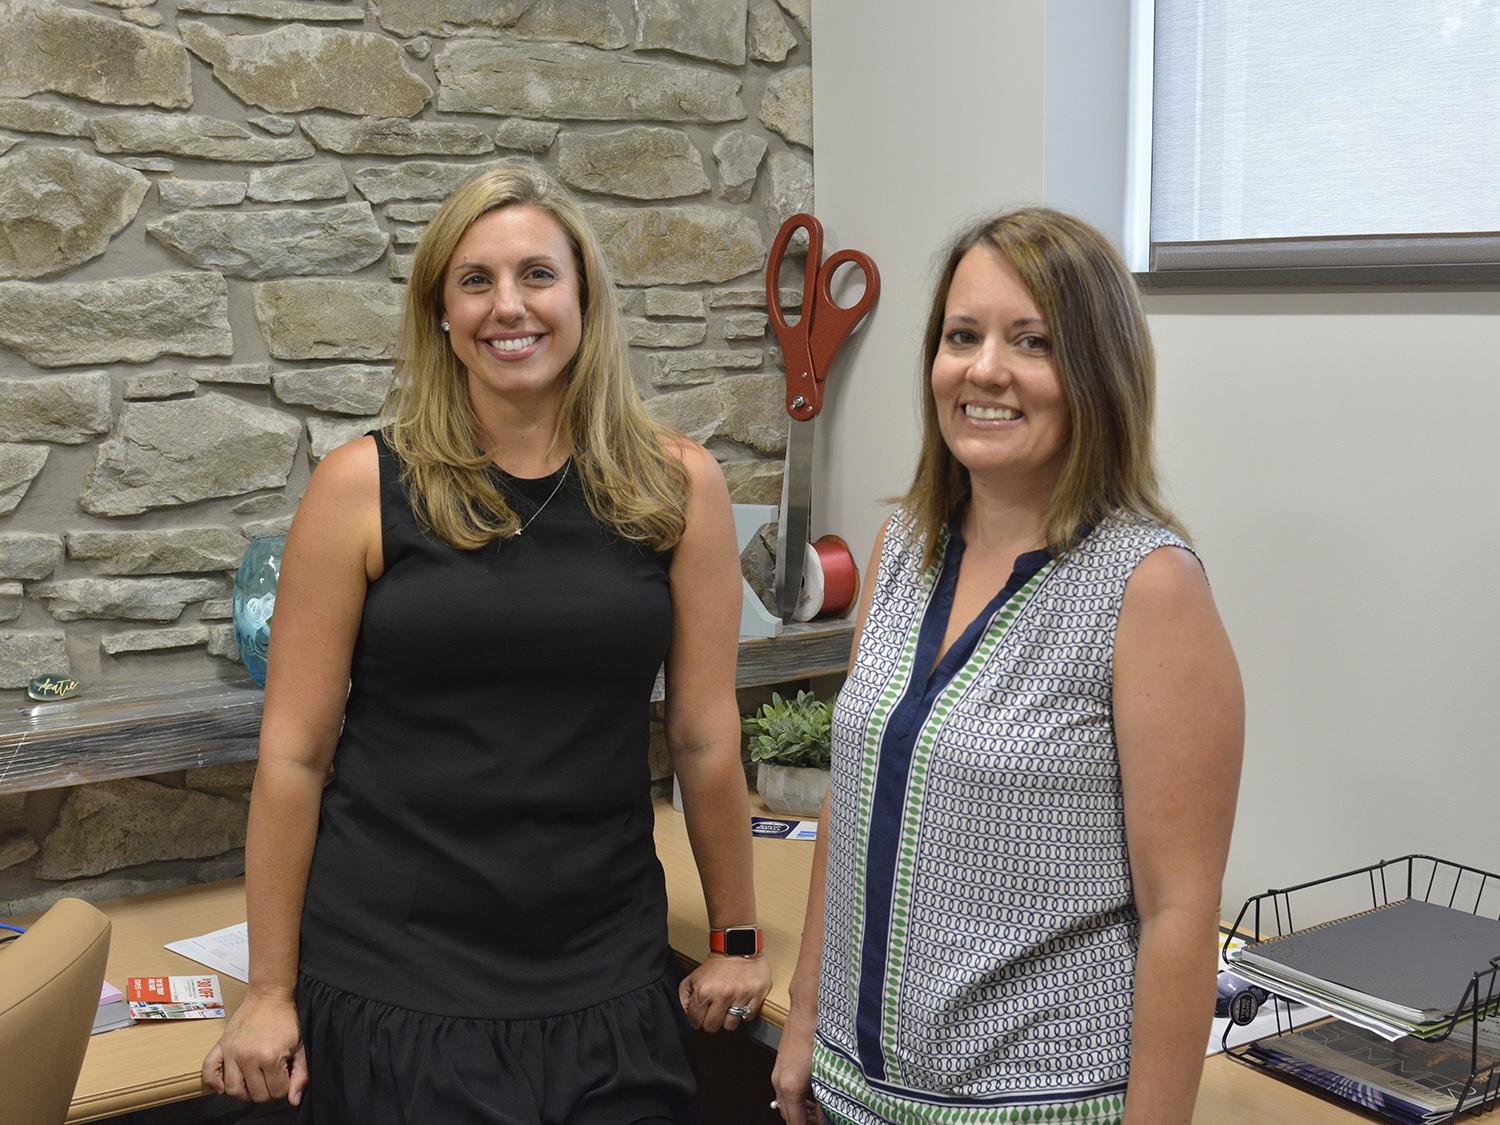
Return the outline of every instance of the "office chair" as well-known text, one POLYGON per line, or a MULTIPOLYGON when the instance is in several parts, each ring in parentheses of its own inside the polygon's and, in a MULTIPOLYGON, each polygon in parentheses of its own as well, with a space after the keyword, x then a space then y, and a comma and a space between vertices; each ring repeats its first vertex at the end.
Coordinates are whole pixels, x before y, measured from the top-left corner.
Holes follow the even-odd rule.
POLYGON ((110 936, 110 923, 106 916, 80 899, 62 899, 33 924, 22 937, 0 946, 0 1105, 0 1116, 19 1125, 59 1125, 65 1120, 90 1037, 104 974, 110 936))

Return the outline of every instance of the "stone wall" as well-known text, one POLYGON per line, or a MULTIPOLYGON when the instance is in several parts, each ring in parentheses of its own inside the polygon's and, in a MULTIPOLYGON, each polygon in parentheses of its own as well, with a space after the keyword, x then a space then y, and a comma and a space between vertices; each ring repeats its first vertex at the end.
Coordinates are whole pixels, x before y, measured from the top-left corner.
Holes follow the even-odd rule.
MULTIPOLYGON (((723 461, 735 500, 775 502, 785 438, 779 354, 766 330, 761 268, 781 217, 812 206, 810 0, 192 0, 0 0, 0 370, 0 705, 19 705, 33 675, 67 672, 92 687, 236 674, 228 589, 247 539, 286 528, 313 465, 333 447, 369 429, 391 375, 400 293, 414 244, 441 197, 490 161, 517 154, 534 158, 578 192, 609 251, 639 382, 657 416, 708 445, 723 461)), ((241 841, 209 831, 169 855, 150 854, 147 835, 242 813, 246 781, 208 771, 151 779, 0 799, 0 869, 23 880, 90 878, 165 860, 211 864, 241 841), (121 846, 64 864, 52 835, 88 823, 121 846)))

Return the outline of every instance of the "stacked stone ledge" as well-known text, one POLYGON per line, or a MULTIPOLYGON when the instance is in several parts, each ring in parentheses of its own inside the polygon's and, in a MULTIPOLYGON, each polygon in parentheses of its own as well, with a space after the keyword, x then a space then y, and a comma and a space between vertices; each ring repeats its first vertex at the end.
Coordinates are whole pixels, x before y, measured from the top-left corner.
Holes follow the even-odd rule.
MULTIPOLYGON (((0 701, 24 702, 24 685, 39 671, 75 674, 93 692, 118 684, 216 677, 237 657, 227 605, 234 569, 249 537, 285 530, 315 462, 373 426, 393 374, 402 288, 416 243, 444 195, 497 158, 532 157, 578 192, 609 251, 637 380, 654 415, 705 443, 721 458, 735 500, 773 503, 779 494, 785 430, 778 351, 766 331, 762 267, 779 220, 813 205, 808 11, 798 0, 495 0, 389 0, 369 5, 312 0, 168 0, 86 9, 54 0, 0 0, 0 332, 0 701)), ((157 856, 135 851, 78 860, 81 818, 107 814, 76 802, 74 794, 31 795, 19 822, 0 795, 0 908, 45 905, 48 880, 71 880, 94 897, 141 888, 138 864, 154 864, 163 881, 197 879, 239 846, 231 832, 157 856)), ((200 808, 171 795, 191 787, 191 774, 111 787, 108 807, 124 826, 200 808)), ((241 808, 249 777, 212 796, 241 808)))

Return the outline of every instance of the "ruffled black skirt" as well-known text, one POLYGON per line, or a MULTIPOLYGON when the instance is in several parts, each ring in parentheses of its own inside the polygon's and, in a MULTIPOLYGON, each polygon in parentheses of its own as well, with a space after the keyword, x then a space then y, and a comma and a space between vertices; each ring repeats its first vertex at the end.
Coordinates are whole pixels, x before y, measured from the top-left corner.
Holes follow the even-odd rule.
POLYGON ((300 1125, 694 1125, 697 1121, 692 1036, 681 1011, 672 976, 585 1009, 547 1018, 516 1020, 467 1019, 423 1013, 359 997, 302 974, 297 999, 311 1079, 298 1116, 300 1125))

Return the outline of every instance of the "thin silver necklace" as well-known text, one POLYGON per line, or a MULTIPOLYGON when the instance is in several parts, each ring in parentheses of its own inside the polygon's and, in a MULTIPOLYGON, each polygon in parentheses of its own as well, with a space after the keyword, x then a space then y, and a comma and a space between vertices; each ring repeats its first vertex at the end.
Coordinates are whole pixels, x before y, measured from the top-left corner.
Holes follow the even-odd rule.
POLYGON ((542 513, 561 489, 567 478, 571 468, 572 460, 570 456, 565 464, 561 476, 551 492, 542 503, 514 534, 512 538, 521 536, 542 513))

